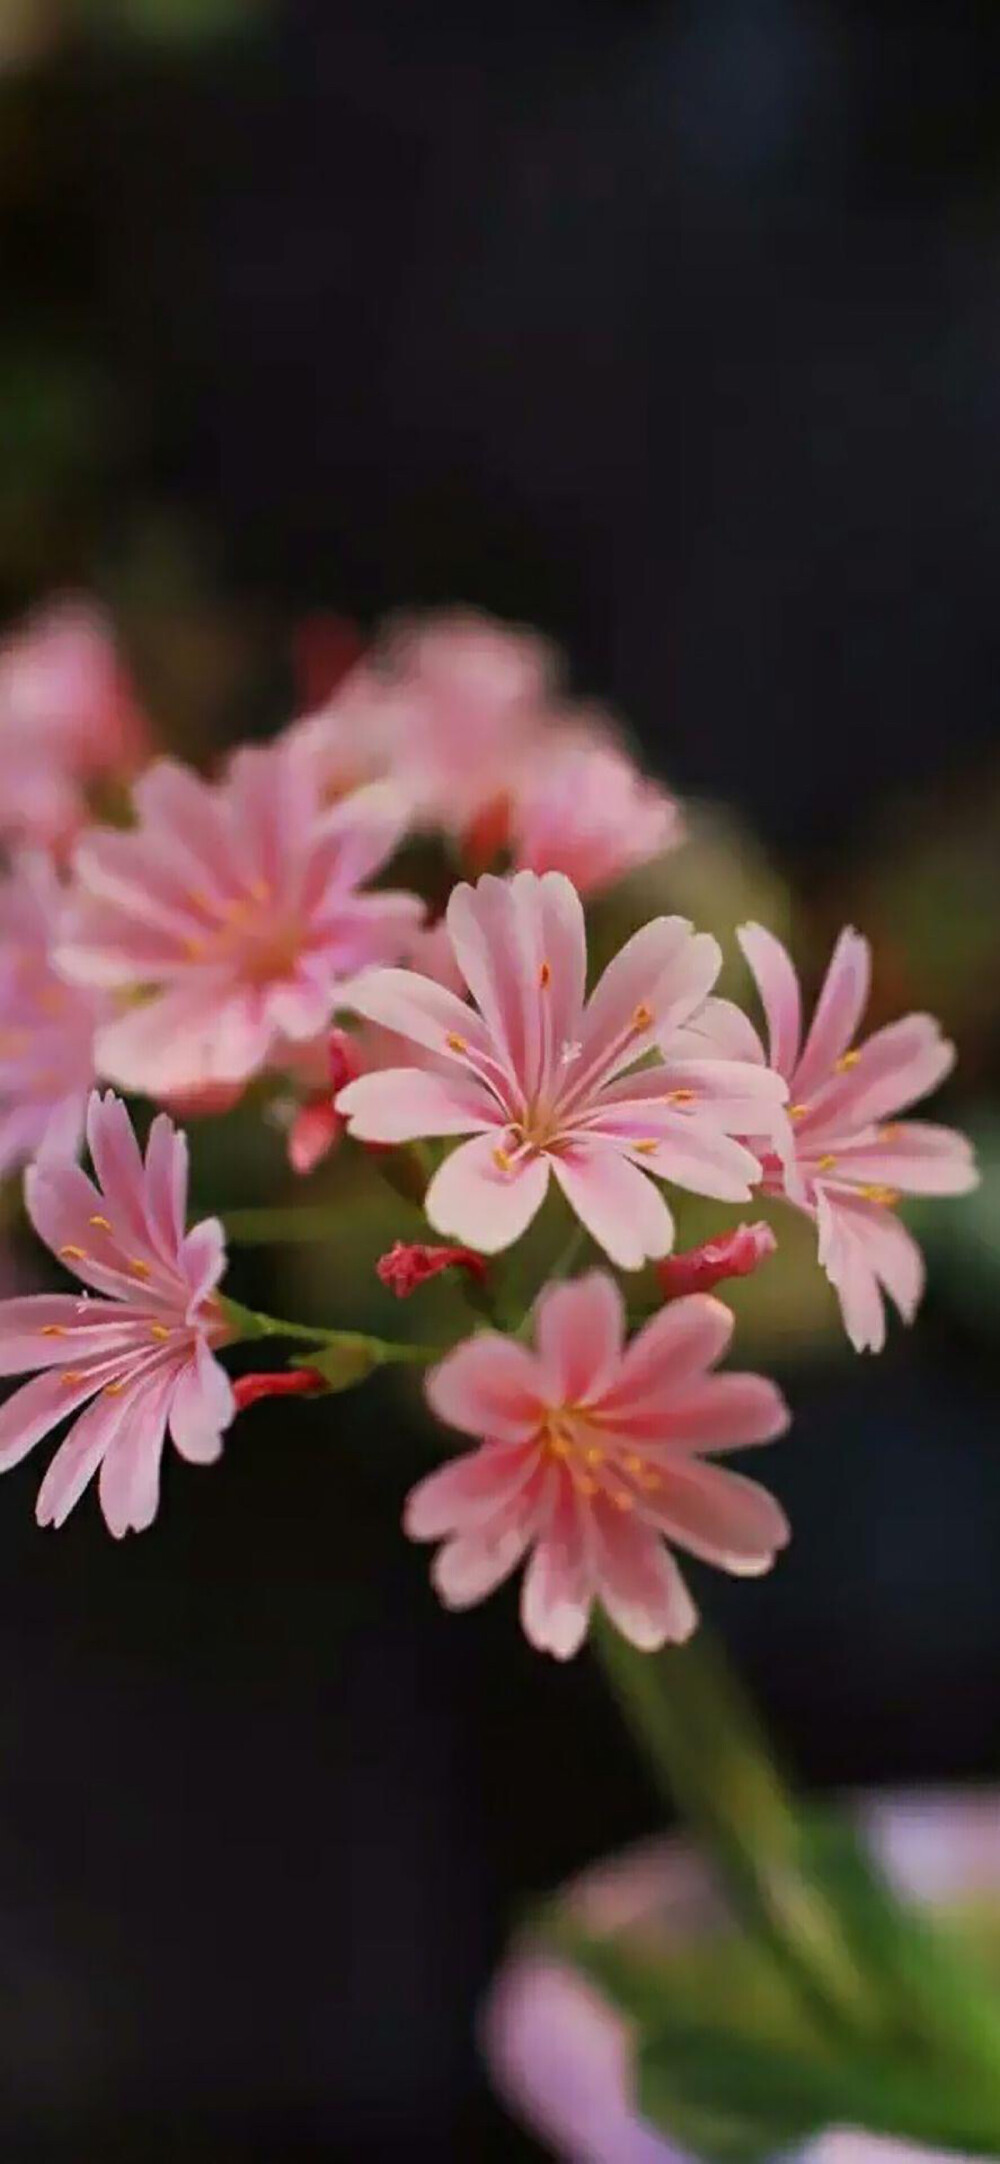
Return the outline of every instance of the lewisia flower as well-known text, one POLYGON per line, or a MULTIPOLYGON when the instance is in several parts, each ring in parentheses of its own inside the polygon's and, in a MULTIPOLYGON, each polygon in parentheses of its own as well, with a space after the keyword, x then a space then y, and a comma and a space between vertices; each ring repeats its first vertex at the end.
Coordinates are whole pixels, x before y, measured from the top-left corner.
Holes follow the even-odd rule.
POLYGON ((0 646, 0 756, 4 774, 0 811, 0 838, 62 849, 88 818, 87 790, 108 778, 125 783, 137 769, 148 750, 148 730, 117 650, 110 624, 95 606, 67 600, 40 614, 0 646))
POLYGON ((341 983, 368 963, 397 957, 422 914, 422 904, 408 893, 361 890, 391 855, 400 834, 403 814, 395 794, 381 787, 358 791, 330 809, 321 806, 313 780, 288 742, 238 752, 223 780, 211 783, 171 761, 160 761, 134 792, 139 824, 129 832, 97 830, 84 837, 74 855, 75 903, 60 950, 60 965, 79 982, 120 990, 131 1003, 99 1031, 97 1049, 100 1071, 119 1086, 163 1098, 219 1085, 243 1084, 279 1057, 283 1046, 314 1042, 330 1021, 341 983))
POLYGON ((99 1467, 101 1508, 115 1536, 150 1525, 158 1507, 161 1454, 168 1429, 178 1452, 191 1463, 214 1463, 234 1412, 233 1388, 213 1353, 229 1334, 215 1293, 225 1266, 224 1234, 218 1220, 206 1220, 185 1233, 188 1171, 186 1139, 163 1113, 154 1120, 143 1161, 124 1105, 112 1094, 91 1096, 86 1131, 98 1184, 68 1160, 37 1163, 25 1177, 26 1204, 37 1234, 94 1294, 47 1294, 0 1301, 0 1376, 41 1371, 0 1406, 0 1472, 10 1469, 69 1416, 78 1414, 43 1479, 36 1510, 40 1525, 61 1525, 99 1467))
MULTIPOLYGON (((740 942, 758 987, 768 1023, 771 1065, 789 1084, 788 1127, 782 1149, 765 1157, 765 1191, 782 1194, 813 1217, 818 1225, 820 1261, 838 1294, 847 1332, 855 1349, 881 1350, 885 1339, 884 1291, 907 1323, 913 1320, 923 1289, 924 1271, 920 1248, 894 1212, 902 1195, 958 1195, 976 1186, 978 1177, 968 1141, 950 1128, 896 1116, 938 1086, 954 1065, 955 1051, 930 1015, 916 1013, 880 1029, 859 1047, 853 1043, 868 997, 871 962, 869 942, 850 927, 841 933, 803 1046, 800 989, 793 963, 780 941, 753 923, 739 932, 740 942)), ((712 1028, 753 1056, 742 1016, 735 1031, 721 1001, 712 1028)))
POLYGON ((50 858, 26 851, 0 881, 0 1179, 38 1154, 75 1155, 82 1137, 88 1094, 95 1079, 94 1032, 108 1004, 103 996, 66 982, 53 967, 52 952, 65 902, 65 892, 50 858))
POLYGON ((586 937, 580 897, 564 875, 521 872, 508 882, 488 875, 452 892, 446 917, 454 955, 477 1008, 419 974, 390 969, 367 973, 343 997, 343 1004, 433 1053, 435 1067, 396 1067, 352 1081, 337 1099, 354 1136, 385 1145, 430 1136, 471 1136, 437 1170, 426 1193, 425 1212, 437 1231, 487 1253, 513 1244, 536 1214, 553 1175, 582 1222, 619 1268, 633 1269, 668 1252, 674 1235, 670 1211, 647 1173, 723 1200, 746 1200, 761 1171, 757 1158, 730 1136, 769 1128, 785 1089, 761 1064, 709 1059, 635 1067, 656 1045, 669 1056, 673 1034, 702 1006, 721 965, 718 944, 679 917, 655 919, 630 939, 585 1001, 586 937))
POLYGON ((679 806, 661 787, 640 774, 627 753, 612 741, 586 740, 567 730, 543 747, 518 778, 512 794, 510 818, 512 854, 517 865, 539 872, 556 869, 567 874, 582 894, 600 890, 638 866, 676 846, 683 837, 679 806))
POLYGON ((700 1294, 676 1301, 656 1315, 626 1347, 622 1296, 608 1273, 594 1272, 574 1282, 548 1287, 535 1306, 535 1350, 492 1332, 462 1342, 427 1378, 428 1401, 441 1420, 478 1439, 480 1446, 425 1477, 409 1496, 403 1525, 413 1540, 443 1542, 432 1567, 435 1586, 446 1606, 463 1609, 485 1598, 530 1555, 522 1586, 521 1617, 526 1636, 538 1648, 565 1660, 580 1648, 596 1600, 623 1634, 643 1651, 688 1638, 698 1615, 666 1541, 739 1576, 763 1574, 788 1538, 788 1523, 774 1499, 753 1481, 705 1463, 704 1454, 768 1441, 785 1431, 790 1416, 779 1389, 761 1376, 711 1373, 728 1344, 734 1319, 722 1303, 700 1294))

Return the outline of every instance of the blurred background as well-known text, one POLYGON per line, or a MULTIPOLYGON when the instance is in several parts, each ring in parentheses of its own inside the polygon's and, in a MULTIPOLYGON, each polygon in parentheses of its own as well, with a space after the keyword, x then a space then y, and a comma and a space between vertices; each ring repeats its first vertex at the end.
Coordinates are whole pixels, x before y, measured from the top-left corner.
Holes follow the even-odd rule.
MULTIPOLYGON (((720 931, 753 913, 791 932, 809 974, 846 918, 876 939, 876 1020, 911 1004, 939 1011, 963 1056, 945 1111, 973 1129, 985 1155, 981 1194, 928 1212, 931 1286, 921 1329, 874 1361, 846 1357, 805 1241, 741 1292, 741 1356, 779 1371, 798 1418, 766 1469, 797 1530, 790 1557, 762 1584, 697 1586, 810 1785, 996 1779, 1000 1771, 1000 1094, 1000 609, 1000 21, 992 8, 872 10, 833 0, 426 0, 0 0, 0 600, 5 618, 65 590, 106 600, 163 739, 197 760, 290 718, 310 656, 398 606, 468 602, 541 627, 567 647, 575 682, 625 715, 652 765, 695 802, 693 842, 668 867, 673 902, 720 931)), ((119 1550, 88 1506, 53 1540, 34 1530, 32 1464, 0 1494, 0 2140, 5 2158, 244 2164, 263 2159, 525 2161, 538 2154, 490 2098, 474 2045, 477 2004, 509 1929, 537 1893, 656 1822, 656 1805, 585 1657, 562 1672, 521 1643, 510 1593, 462 1620, 443 1616, 398 1528, 400 1498, 427 1454, 414 1404, 376 1384, 364 1395, 246 1416, 216 1474, 119 1550)), ((383 1320, 370 1263, 407 1225, 403 1206, 372 1196, 351 1256, 296 1249, 282 1277, 282 1307, 383 1320)), ((231 1204, 281 1186, 280 1141, 235 1121, 200 1144, 231 1204)), ((274 1258, 243 1254, 233 1288, 243 1298, 276 1296, 274 1258)), ((641 922, 642 881, 612 905, 641 922)))

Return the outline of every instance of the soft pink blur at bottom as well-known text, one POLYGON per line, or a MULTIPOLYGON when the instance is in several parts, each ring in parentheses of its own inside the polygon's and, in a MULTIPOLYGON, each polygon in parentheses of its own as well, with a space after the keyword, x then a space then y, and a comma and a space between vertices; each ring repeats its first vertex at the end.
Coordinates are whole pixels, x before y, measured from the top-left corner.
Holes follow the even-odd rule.
MULTIPOLYGON (((628 2104, 628 2025, 567 1966, 529 1950, 519 1950, 502 1967, 483 2011, 481 2039, 496 2087, 513 2114, 568 2164, 683 2164, 688 2154, 638 2120, 628 2104)), ((855 1803, 854 1814, 872 1848, 899 1887, 928 1905, 1000 1892, 1000 1796, 985 1792, 976 1796, 913 1794, 855 1803)), ((586 1873, 568 1889, 566 1898, 591 1927, 601 1930, 643 1925, 675 1940, 698 1935, 725 1914, 706 1867, 678 1841, 642 1845, 586 1873)), ((844 2128, 829 2132, 802 2153, 813 2164, 906 2164, 906 2159, 930 2160, 942 2154, 844 2128)))

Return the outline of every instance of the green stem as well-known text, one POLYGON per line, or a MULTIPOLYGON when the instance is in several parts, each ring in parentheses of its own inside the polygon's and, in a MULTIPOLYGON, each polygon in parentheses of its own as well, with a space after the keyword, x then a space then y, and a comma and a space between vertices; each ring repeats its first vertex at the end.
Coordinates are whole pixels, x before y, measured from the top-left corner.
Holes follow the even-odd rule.
POLYGON ((702 1840, 744 1925, 766 1945, 825 2027, 857 2033, 859 2023, 870 2034, 879 2020, 879 2006, 831 1907, 803 1867, 801 1822, 792 1798, 770 1758, 753 1715, 717 1647, 709 1643, 703 1626, 693 1642, 655 1656, 637 1652, 600 1617, 594 1635, 599 1659, 627 1723, 648 1757, 660 1788, 702 1840))

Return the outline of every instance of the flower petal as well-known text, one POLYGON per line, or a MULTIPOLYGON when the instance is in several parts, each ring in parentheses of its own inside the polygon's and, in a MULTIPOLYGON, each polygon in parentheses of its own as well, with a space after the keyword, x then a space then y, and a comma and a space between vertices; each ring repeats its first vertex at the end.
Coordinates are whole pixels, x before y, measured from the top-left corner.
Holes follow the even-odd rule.
POLYGON ((846 1073, 833 1075, 811 1098, 807 1133, 818 1127, 828 1134, 851 1134, 893 1115, 934 1091, 955 1065, 955 1046, 943 1037, 934 1017, 915 1012, 875 1032, 859 1049, 846 1073))
POLYGON ((70 1383, 64 1373, 47 1373, 36 1377, 9 1396, 0 1408, 0 1473, 15 1467, 44 1436, 94 1394, 100 1383, 84 1372, 76 1383, 70 1383))
POLYGON ((764 927, 751 922, 740 928, 737 935, 741 949, 754 977, 768 1024, 770 1065, 789 1081, 796 1067, 801 1039, 801 996, 795 967, 782 943, 764 927))
POLYGON ((174 1378, 173 1369, 163 1364, 128 1388, 121 1421, 100 1466, 99 1488, 101 1508, 108 1528, 117 1539, 129 1532, 145 1530, 153 1522, 158 1508, 161 1458, 166 1431, 167 1412, 174 1378))
POLYGON ((443 985, 412 970, 391 968, 366 971, 354 978, 338 996, 338 1005, 447 1058, 450 1037, 463 1038, 473 1052, 488 1056, 493 1047, 485 1024, 469 1005, 443 985))
POLYGON ((458 1070, 442 1074, 423 1069, 394 1067, 363 1075, 346 1085, 337 1095, 336 1110, 348 1119, 352 1136, 363 1141, 391 1144, 427 1137, 464 1135, 498 1129, 504 1123, 501 1109, 474 1077, 458 1070))
POLYGON ((110 1398, 102 1391, 80 1415, 51 1461, 38 1492, 35 1515, 38 1526, 61 1528, 103 1460, 128 1410, 126 1401, 121 1397, 110 1398))
POLYGON ((808 1101, 852 1044, 868 1000, 871 971, 870 942, 849 926, 839 936, 830 962, 803 1051, 793 1078, 794 1094, 798 1100, 808 1101))
POLYGON ((849 1209, 843 1209, 835 1195, 818 1189, 816 1203, 820 1262, 837 1293, 847 1334, 856 1351, 881 1351, 885 1343, 886 1329, 884 1304, 878 1278, 870 1255, 849 1209))
POLYGON ((547 1396, 553 1405, 577 1404, 595 1399, 611 1384, 621 1363, 625 1326, 624 1303, 615 1281, 604 1271, 593 1271, 572 1282, 550 1285, 541 1295, 535 1308, 534 1337, 547 1396))
POLYGON ((674 1030, 686 1023, 704 1002, 721 968, 721 949, 710 935, 695 934, 686 918, 661 916, 639 929, 607 966, 586 1007, 583 1018, 579 1059, 571 1071, 573 1101, 588 1094, 598 1081, 607 1081, 657 1043, 668 1045, 674 1030))
POLYGON ((757 1576, 767 1571, 790 1537, 788 1522, 778 1503, 761 1485, 738 1474, 689 1460, 684 1466, 672 1462, 664 1477, 663 1493, 650 1498, 647 1514, 665 1536, 702 1560, 740 1576, 757 1576))
POLYGON ((187 1362, 176 1377, 169 1405, 169 1424, 171 1437, 178 1452, 190 1463, 207 1464, 215 1462, 223 1451, 222 1435, 234 1418, 235 1404, 232 1386, 228 1375, 212 1354, 203 1339, 196 1339, 193 1358, 187 1362))
POLYGON ((624 1356, 620 1377, 601 1401, 601 1412, 617 1424, 637 1407, 650 1410, 650 1402, 668 1412, 680 1385, 703 1375, 721 1358, 729 1344, 735 1324, 732 1312, 723 1302, 711 1296, 694 1294, 672 1301, 649 1320, 630 1342, 624 1356))
POLYGON ((922 1254, 917 1242, 891 1209, 861 1198, 839 1193, 829 1199, 835 1211, 842 1241, 850 1244, 857 1255, 863 1255, 877 1279, 890 1295, 904 1322, 913 1323, 924 1290, 925 1272, 922 1254))
POLYGON ((546 1414, 544 1388, 538 1360, 526 1347, 496 1332, 483 1332, 457 1346, 426 1378, 426 1397, 437 1418, 467 1434, 497 1442, 524 1444, 535 1436, 546 1414))
POLYGON ((641 1651, 654 1651, 666 1644, 686 1641, 697 1625, 697 1612, 675 1561, 654 1529, 631 1513, 619 1513, 607 1504, 592 1513, 595 1539, 592 1561, 601 1603, 619 1632, 641 1651))
POLYGON ((442 1603, 451 1610, 460 1610, 475 1605, 487 1597, 514 1571, 524 1554, 529 1536, 527 1527, 515 1519, 491 1535, 481 1532, 455 1537, 439 1549, 431 1568, 432 1581, 442 1603))
POLYGON ((834 1181, 856 1181, 896 1189, 906 1194, 947 1196, 971 1192, 980 1182, 971 1146, 961 1133, 927 1121, 898 1122, 873 1140, 837 1149, 834 1181))
POLYGON ((520 1606, 521 1623, 527 1639, 537 1649, 563 1661, 577 1653, 587 1633, 592 1599, 592 1583, 587 1550, 570 1481, 563 1476, 546 1531, 535 1546, 523 1578, 520 1606))
POLYGON ((435 1469, 411 1490, 404 1507, 404 1529, 410 1540, 437 1540, 450 1534, 471 1532, 486 1524, 519 1495, 538 1468, 538 1453, 529 1446, 488 1443, 435 1469))
POLYGON ((549 1160, 543 1155, 517 1157, 506 1171, 495 1162, 495 1135, 486 1132, 461 1145, 448 1156, 431 1181, 424 1202, 425 1214, 434 1229, 479 1251, 492 1254, 510 1246, 521 1236, 541 1205, 549 1183, 549 1160))
POLYGON ((651 1180, 611 1144, 578 1139, 552 1160, 552 1170, 571 1207, 597 1242, 620 1269, 639 1270, 647 1259, 657 1259, 669 1252, 673 1241, 673 1221, 665 1200, 651 1180))

